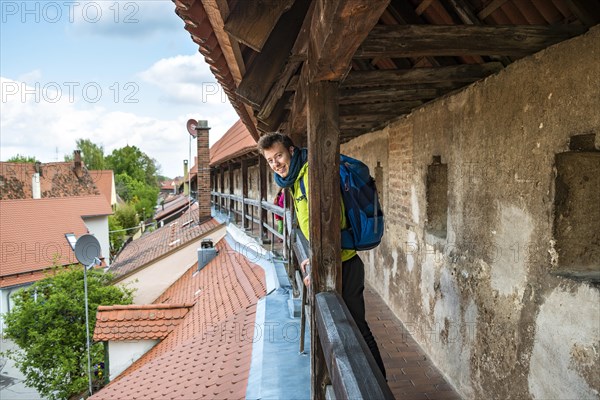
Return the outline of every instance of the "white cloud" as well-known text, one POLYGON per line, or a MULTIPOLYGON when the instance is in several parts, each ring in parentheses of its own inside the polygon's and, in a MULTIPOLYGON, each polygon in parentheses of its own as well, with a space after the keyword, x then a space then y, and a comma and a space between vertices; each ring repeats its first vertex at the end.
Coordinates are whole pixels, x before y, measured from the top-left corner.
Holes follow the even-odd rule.
MULTIPOLYGON (((0 77, 2 88, 2 112, 0 118, 0 159, 5 160, 17 154, 34 156, 43 162, 62 161, 65 154, 70 154, 74 150, 76 138, 85 138, 104 146, 105 154, 109 154, 112 150, 128 145, 134 145, 159 162, 164 175, 172 176, 181 175, 183 160, 188 158, 189 135, 185 125, 188 118, 207 119, 212 129, 210 142, 213 143, 236 121, 237 117, 229 104, 213 105, 210 111, 200 106, 197 114, 183 112, 169 119, 141 116, 130 112, 110 111, 102 107, 69 100, 68 96, 59 97, 55 103, 47 101, 51 94, 36 99, 35 95, 21 96, 20 91, 33 89, 22 82, 0 77)), ((195 143, 192 143, 192 161, 195 153, 195 143)))
POLYGON ((149 68, 138 74, 143 80, 161 89, 163 93, 162 100, 177 104, 185 104, 214 107, 220 107, 226 104, 231 108, 228 104, 228 98, 213 76, 201 55, 198 53, 194 55, 181 55, 169 58, 165 58, 158 61, 149 68))
POLYGON ((184 23, 174 14, 175 6, 173 2, 164 0, 156 1, 152 0, 136 1, 100 1, 79 1, 69 6, 68 13, 72 27, 71 31, 75 34, 84 34, 102 36, 117 36, 123 38, 148 39, 151 35, 181 29, 184 23))

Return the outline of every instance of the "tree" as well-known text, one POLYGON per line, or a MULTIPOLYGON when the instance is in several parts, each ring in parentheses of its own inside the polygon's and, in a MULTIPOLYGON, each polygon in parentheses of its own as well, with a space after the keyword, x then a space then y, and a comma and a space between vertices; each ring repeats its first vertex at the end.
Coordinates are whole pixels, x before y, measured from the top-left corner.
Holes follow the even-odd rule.
POLYGON ((158 181, 157 177, 160 167, 157 162, 135 146, 129 146, 114 150, 106 159, 108 167, 114 171, 115 176, 122 174, 126 174, 131 178, 145 183, 150 186, 158 187, 158 181))
POLYGON ((123 229, 128 229, 136 226, 140 223, 136 214, 136 210, 133 206, 129 204, 125 204, 118 207, 114 215, 117 222, 123 229))
POLYGON ((27 156, 19 154, 17 154, 17 155, 10 158, 5 162, 18 163, 35 163, 39 161, 33 156, 27 156))
MULTIPOLYGON (((81 158, 88 170, 103 170, 106 168, 106 164, 104 154, 104 150, 102 145, 98 145, 94 143, 88 139, 83 139, 81 138, 76 140, 76 148, 81 151, 81 158)), ((65 155, 65 161, 73 161, 73 155, 65 155)))
POLYGON ((126 232, 115 215, 111 215, 108 217, 109 227, 109 236, 110 246, 111 260, 118 252, 123 244, 126 232))
MULTIPOLYGON (((86 336, 85 322, 83 268, 79 266, 57 273, 15 293, 14 298, 15 304, 13 309, 5 315, 5 335, 16 342, 20 349, 9 352, 8 356, 15 360, 17 366, 26 378, 24 383, 35 388, 42 396, 52 399, 64 399, 86 390, 88 386, 86 336)), ((133 290, 110 285, 111 276, 97 270, 89 270, 88 275, 88 292, 90 332, 95 328, 96 312, 98 305, 131 304, 133 290)), ((91 349, 93 365, 103 361, 103 346, 97 342, 91 349)))
POLYGON ((149 185, 144 182, 132 178, 126 174, 118 174, 115 179, 117 191, 121 197, 123 199, 127 201, 135 207, 137 213, 142 216, 143 219, 152 214, 157 202, 159 191, 158 187, 149 185))

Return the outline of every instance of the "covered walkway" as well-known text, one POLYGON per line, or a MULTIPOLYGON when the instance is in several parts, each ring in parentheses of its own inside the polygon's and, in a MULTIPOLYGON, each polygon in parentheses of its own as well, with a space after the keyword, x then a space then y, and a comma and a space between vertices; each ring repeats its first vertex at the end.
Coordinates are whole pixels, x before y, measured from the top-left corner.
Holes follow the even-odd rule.
POLYGON ((365 297, 368 322, 377 341, 386 368, 388 384, 396 399, 407 400, 452 400, 461 398, 448 383, 429 358, 413 338, 405 326, 393 313, 380 297, 371 287, 367 286, 365 290, 365 297))

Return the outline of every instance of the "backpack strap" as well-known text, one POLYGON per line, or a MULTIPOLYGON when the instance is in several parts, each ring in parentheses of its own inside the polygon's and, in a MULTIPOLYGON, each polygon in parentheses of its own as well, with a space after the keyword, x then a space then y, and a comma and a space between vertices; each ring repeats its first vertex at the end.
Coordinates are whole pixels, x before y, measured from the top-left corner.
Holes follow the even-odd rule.
POLYGON ((299 185, 300 183, 300 189, 302 193, 303 196, 308 200, 306 196, 306 191, 304 183, 304 179, 300 179, 299 185))

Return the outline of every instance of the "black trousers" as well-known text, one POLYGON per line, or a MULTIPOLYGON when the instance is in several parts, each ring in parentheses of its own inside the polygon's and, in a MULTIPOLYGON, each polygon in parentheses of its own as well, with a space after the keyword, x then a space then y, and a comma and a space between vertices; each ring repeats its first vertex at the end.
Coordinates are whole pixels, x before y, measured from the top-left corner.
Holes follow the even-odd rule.
POLYGON ((342 263, 342 297, 372 354, 384 377, 386 376, 385 368, 376 342, 365 318, 364 285, 364 265, 358 254, 352 258, 342 263))

